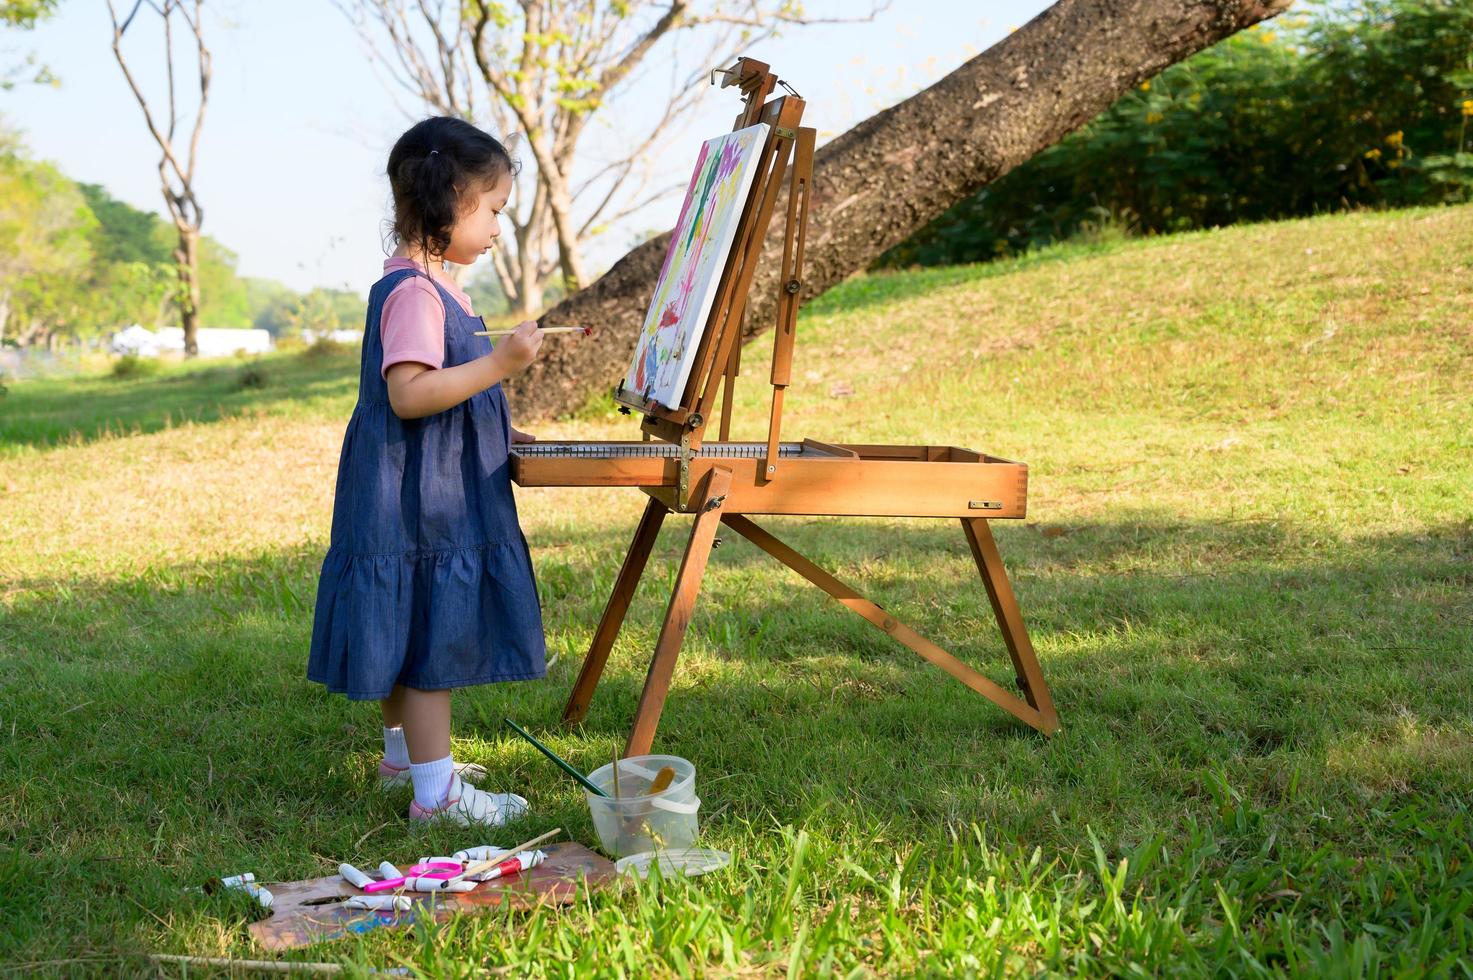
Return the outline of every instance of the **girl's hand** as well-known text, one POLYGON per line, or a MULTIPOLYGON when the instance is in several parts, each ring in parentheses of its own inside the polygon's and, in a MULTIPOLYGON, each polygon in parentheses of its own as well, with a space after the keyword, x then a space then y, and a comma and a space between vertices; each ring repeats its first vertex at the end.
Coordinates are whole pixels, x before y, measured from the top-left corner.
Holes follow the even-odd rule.
POLYGON ((528 320, 521 323, 495 347, 493 354, 500 362, 508 377, 524 370, 535 360, 543 340, 544 335, 535 321, 528 320))
POLYGON ((522 444, 531 443, 536 441, 536 437, 529 433, 523 432, 513 427, 511 429, 511 440, 513 444, 522 444))
POLYGON ((455 366, 435 369, 417 362, 402 362, 391 365, 386 374, 389 402, 392 409, 401 419, 422 418, 452 407, 526 369, 537 355, 543 340, 543 332, 533 320, 520 324, 489 354, 455 366))

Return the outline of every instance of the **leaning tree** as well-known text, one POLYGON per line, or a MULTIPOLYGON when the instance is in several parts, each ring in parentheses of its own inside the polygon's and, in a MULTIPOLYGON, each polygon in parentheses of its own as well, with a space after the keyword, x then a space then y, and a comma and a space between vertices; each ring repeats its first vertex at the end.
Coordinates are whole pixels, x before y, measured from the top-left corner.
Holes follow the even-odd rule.
MULTIPOLYGON (((1139 83, 1209 45, 1287 9, 1292 0, 1060 0, 1035 19, 922 92, 866 120, 822 147, 816 155, 805 257, 803 295, 813 297, 855 273, 948 208, 1069 134, 1139 83)), ((522 415, 545 416, 573 410, 623 376, 668 245, 668 232, 631 250, 601 278, 547 312, 545 321, 598 325, 596 338, 570 342, 550 337, 538 362, 508 385, 522 415)), ((769 328, 775 306, 777 263, 770 260, 780 221, 771 229, 766 257, 753 284, 744 330, 748 338, 769 328)), ((801 90, 802 77, 788 79, 801 90)))

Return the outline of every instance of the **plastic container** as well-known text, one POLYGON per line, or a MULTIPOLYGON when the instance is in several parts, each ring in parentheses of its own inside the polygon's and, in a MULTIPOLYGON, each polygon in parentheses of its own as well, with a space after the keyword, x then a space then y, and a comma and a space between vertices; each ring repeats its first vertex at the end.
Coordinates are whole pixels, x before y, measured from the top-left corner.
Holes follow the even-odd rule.
POLYGON ((590 781, 609 795, 605 798, 584 790, 603 851, 616 858, 659 850, 681 850, 690 848, 697 838, 700 801, 696 794, 696 770, 692 763, 682 758, 665 755, 632 756, 618 761, 620 797, 614 798, 614 763, 603 766, 588 775, 590 781), (666 766, 674 768, 675 778, 666 790, 656 795, 649 795, 649 789, 660 769, 666 766))

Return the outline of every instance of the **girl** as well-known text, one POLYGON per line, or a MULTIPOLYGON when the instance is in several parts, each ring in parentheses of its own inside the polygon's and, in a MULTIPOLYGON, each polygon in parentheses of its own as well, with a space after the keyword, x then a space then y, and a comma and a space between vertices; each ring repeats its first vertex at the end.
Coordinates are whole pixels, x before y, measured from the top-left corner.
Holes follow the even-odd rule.
POLYGON ((385 732, 380 782, 389 787, 412 783, 411 821, 445 817, 461 824, 498 824, 526 812, 526 800, 512 793, 485 793, 466 780, 485 775, 479 766, 454 766, 450 749, 450 689, 467 685, 544 677, 545 653, 540 607, 526 541, 520 529, 509 477, 508 444, 533 438, 512 428, 500 382, 527 368, 539 351, 543 332, 529 320, 492 349, 467 297, 444 273, 443 261, 467 265, 493 247, 517 167, 501 143, 462 120, 442 116, 417 123, 396 142, 388 160, 397 247, 370 293, 360 368, 359 397, 346 431, 340 459, 330 543, 320 577, 307 677, 354 700, 379 700, 385 732))

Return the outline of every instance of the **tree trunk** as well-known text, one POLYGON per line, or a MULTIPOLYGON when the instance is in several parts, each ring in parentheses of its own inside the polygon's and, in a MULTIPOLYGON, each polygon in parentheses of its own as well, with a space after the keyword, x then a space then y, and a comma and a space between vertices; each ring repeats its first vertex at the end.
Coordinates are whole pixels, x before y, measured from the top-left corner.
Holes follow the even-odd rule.
POLYGON ((182 226, 179 230, 179 245, 175 253, 177 269, 180 282, 179 305, 186 357, 195 357, 198 353, 197 334, 201 297, 199 283, 199 233, 197 229, 182 226))
MULTIPOLYGON (((950 207, 1069 134, 1141 82, 1202 49, 1287 8, 1292 0, 1061 0, 1032 21, 924 91, 860 123, 816 152, 802 296, 813 298, 853 274, 950 207)), ((544 417, 575 410, 600 391, 613 389, 626 370, 669 240, 668 232, 630 251, 597 281, 548 312, 550 322, 596 325, 598 332, 592 339, 549 338, 537 363, 508 385, 519 414, 544 417)), ((773 245, 782 228, 783 207, 779 204, 751 296, 745 327, 749 336, 769 329, 775 307, 777 263, 773 245)), ((804 86, 802 65, 775 67, 800 92, 804 86)), ((825 106, 809 105, 804 122, 821 127, 825 106)))
POLYGON ((572 217, 572 197, 561 177, 554 185, 548 196, 560 254, 560 265, 568 290, 577 290, 588 284, 580 251, 581 246, 572 217))

